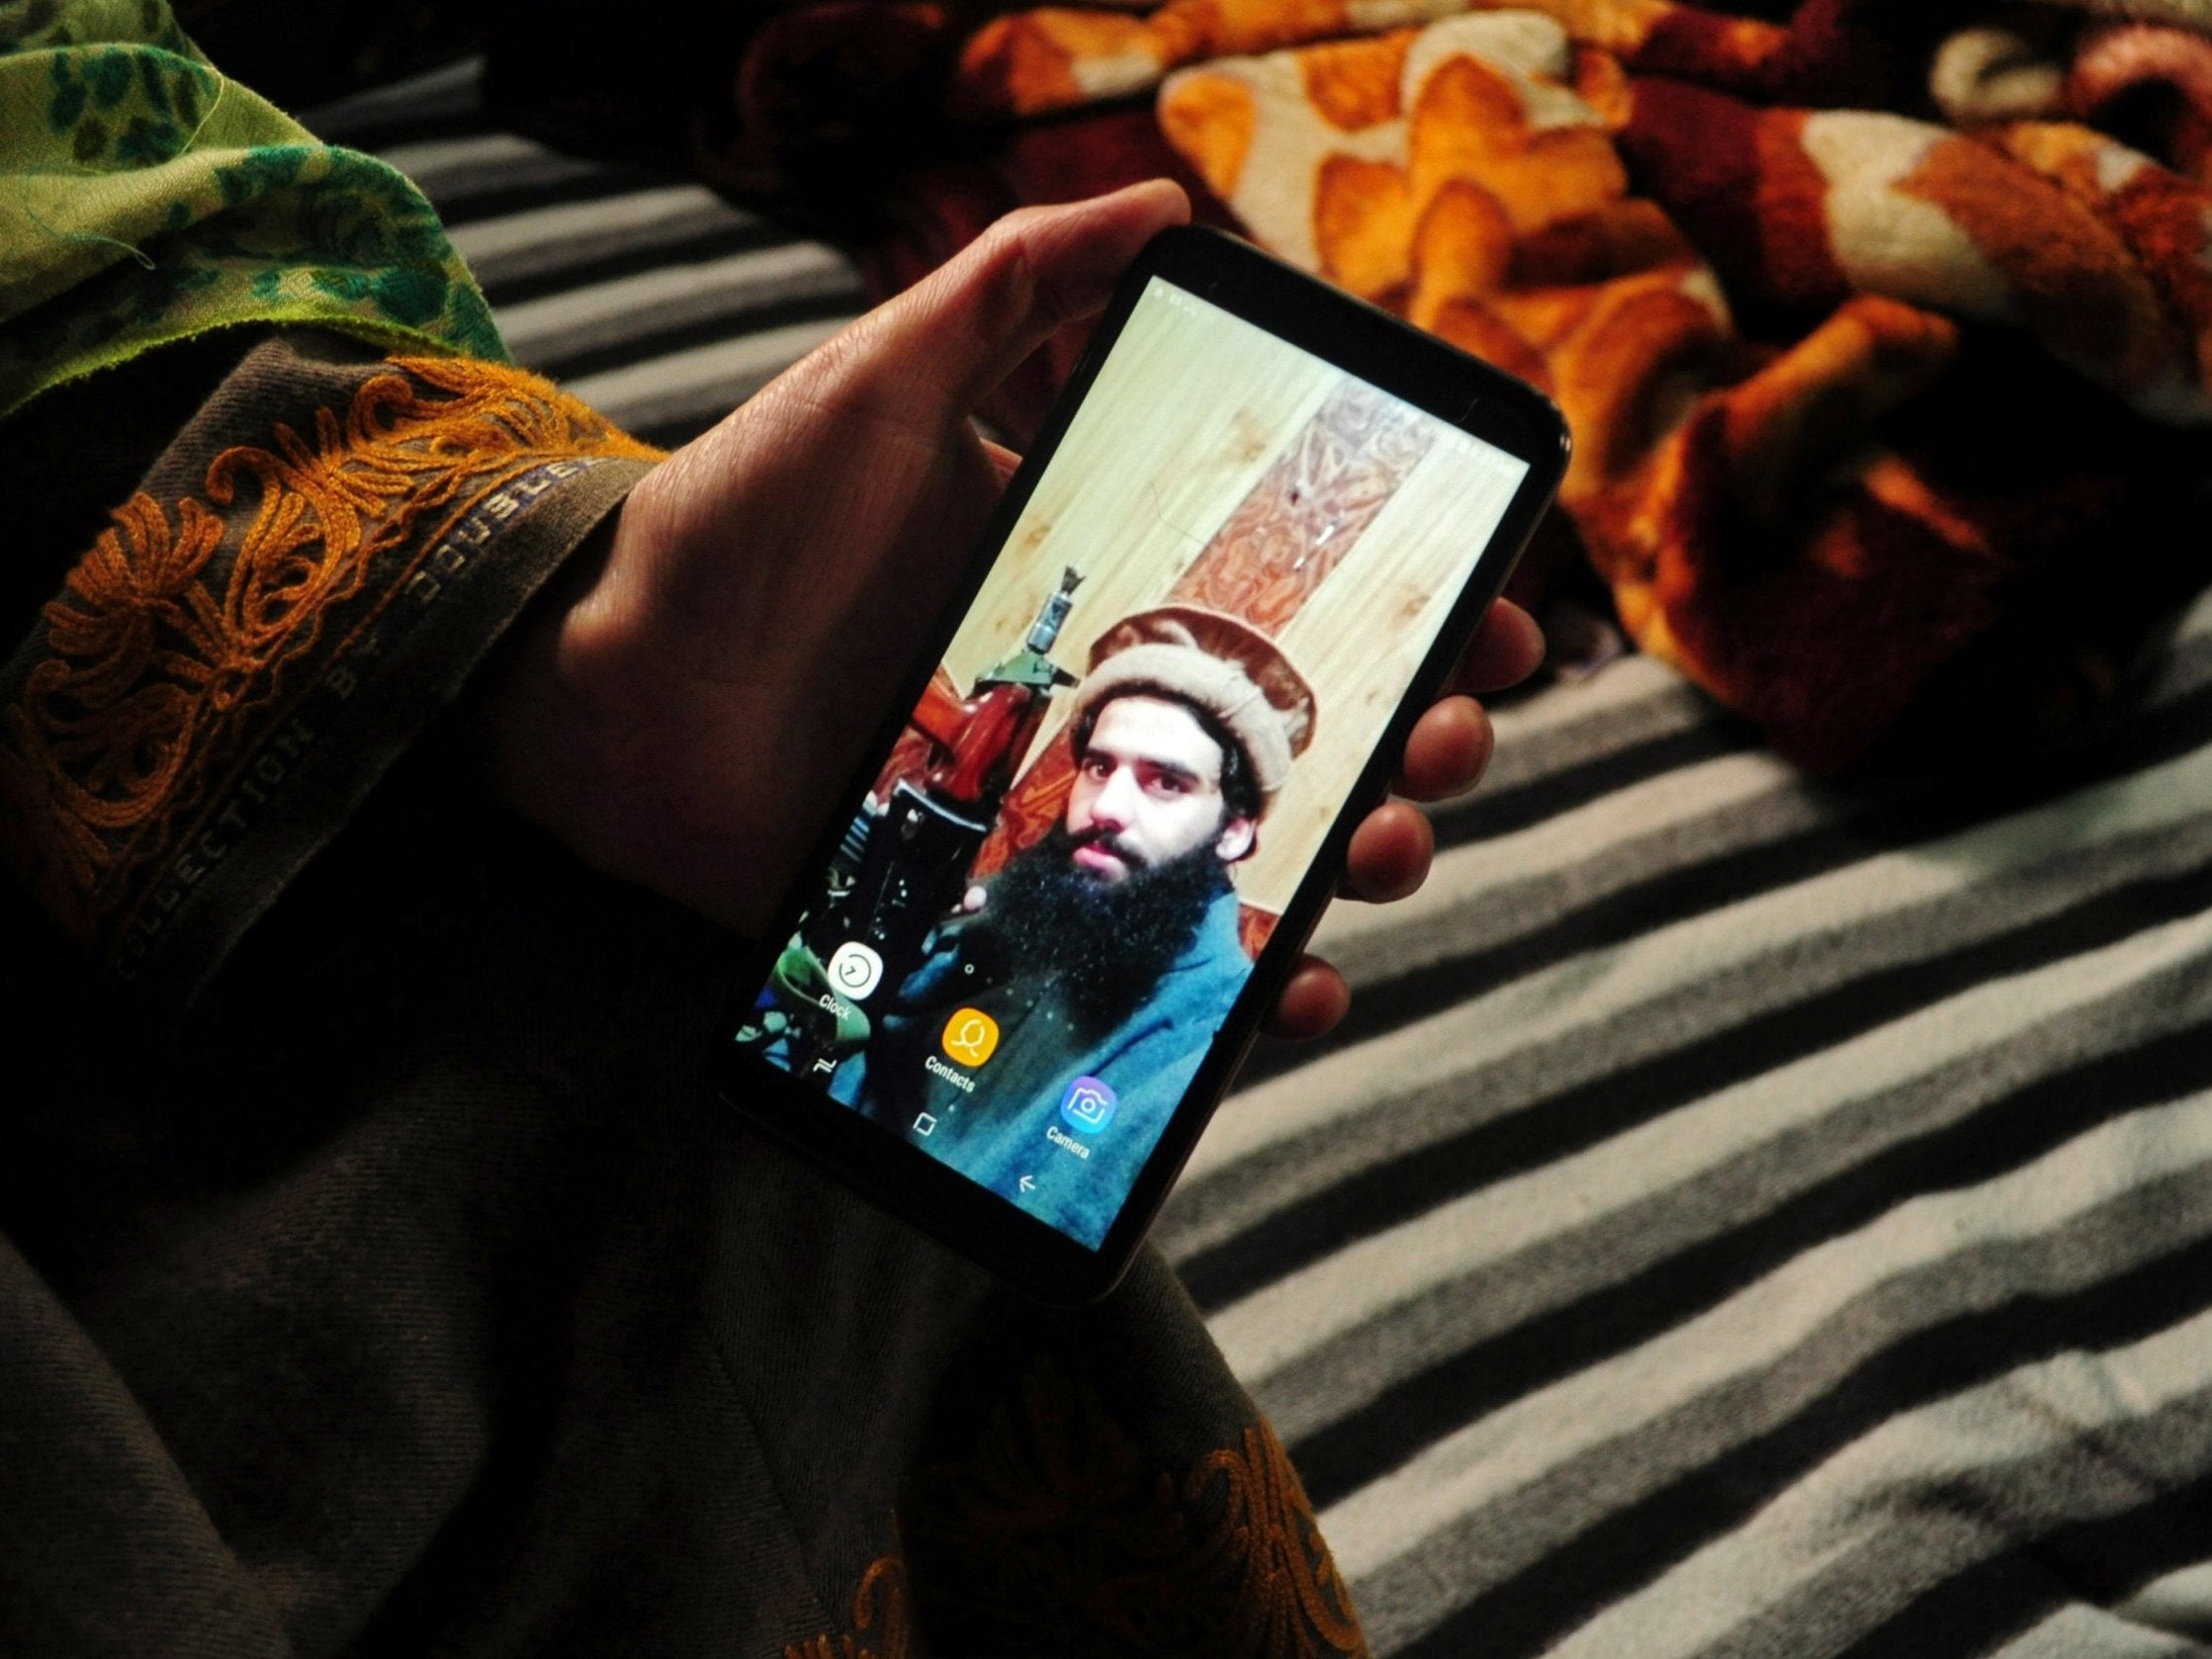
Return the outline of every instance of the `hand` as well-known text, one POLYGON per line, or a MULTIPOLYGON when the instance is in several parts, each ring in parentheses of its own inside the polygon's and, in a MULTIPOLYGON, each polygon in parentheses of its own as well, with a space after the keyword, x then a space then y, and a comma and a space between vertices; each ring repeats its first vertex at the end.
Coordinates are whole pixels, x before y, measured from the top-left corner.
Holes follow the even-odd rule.
MULTIPOLYGON (((739 932, 761 931, 898 687, 921 629, 939 613, 1017 460, 979 435, 968 417, 981 399, 1057 328, 1101 310, 1121 271, 1153 233, 1189 218, 1182 190, 1161 181, 1076 205, 1014 213, 930 278, 843 330, 640 482, 567 600, 536 619, 479 710, 497 791, 592 864, 675 898, 739 932)), ((1402 793, 1430 800, 1471 786, 1489 755, 1489 726, 1476 703, 1456 694, 1427 712, 1408 743, 1402 793)), ((1396 802, 1369 817, 1352 842, 1346 890, 1378 901, 1409 894, 1425 875, 1434 842, 1419 812, 1396 802)), ((1495 606, 1466 658, 1462 687, 1491 690, 1525 676, 1541 656, 1542 641, 1523 612, 1495 606)), ((1315 1035, 1341 1016, 1348 995, 1334 969, 1308 961, 1289 984, 1276 1023, 1286 1034, 1315 1035)))

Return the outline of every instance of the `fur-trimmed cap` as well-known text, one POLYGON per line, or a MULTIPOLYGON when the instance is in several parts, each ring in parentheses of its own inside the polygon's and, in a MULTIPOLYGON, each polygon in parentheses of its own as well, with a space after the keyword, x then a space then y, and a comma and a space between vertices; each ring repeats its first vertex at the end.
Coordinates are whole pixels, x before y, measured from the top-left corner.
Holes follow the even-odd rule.
POLYGON ((1075 691, 1071 719, 1078 720, 1108 698, 1152 689, 1192 703, 1214 717, 1242 746, 1262 795, 1272 799, 1285 781, 1291 761, 1309 745, 1318 714, 1311 687, 1275 643, 1249 624, 1229 615, 1199 606, 1171 605, 1127 616, 1098 638, 1090 654, 1090 671, 1075 691))

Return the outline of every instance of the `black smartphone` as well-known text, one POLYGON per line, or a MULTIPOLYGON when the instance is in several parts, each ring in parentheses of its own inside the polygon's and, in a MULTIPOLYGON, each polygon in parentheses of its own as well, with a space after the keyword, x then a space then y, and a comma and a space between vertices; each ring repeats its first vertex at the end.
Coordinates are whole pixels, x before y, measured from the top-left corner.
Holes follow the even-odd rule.
POLYGON ((1357 822, 1383 798, 1409 733, 1508 573, 1565 470, 1567 433, 1554 405, 1526 384, 1227 236, 1188 227, 1157 236, 1134 261, 772 932, 716 1058, 725 1098, 881 1205, 1041 1300, 1073 1304, 1105 1294, 1123 1270, 1329 901, 1357 822))

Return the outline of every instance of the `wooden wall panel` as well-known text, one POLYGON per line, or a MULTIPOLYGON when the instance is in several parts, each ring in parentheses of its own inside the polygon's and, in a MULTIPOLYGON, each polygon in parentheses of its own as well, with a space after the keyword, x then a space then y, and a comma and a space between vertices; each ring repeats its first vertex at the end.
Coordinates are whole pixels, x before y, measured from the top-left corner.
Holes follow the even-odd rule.
POLYGON ((1248 901, 1277 908, 1287 901, 1308 848, 1334 819, 1401 686, 1434 641, 1446 609, 1506 507, 1523 470, 1440 424, 1440 437, 1336 571, 1278 636, 1278 642, 1313 685, 1319 712, 1314 743, 1295 765, 1263 830, 1262 845, 1238 879, 1248 901))
POLYGON ((1345 559, 1437 437, 1438 423, 1366 384, 1345 377, 1288 443, 1181 578, 1171 598, 1242 617, 1272 637, 1278 635, 1345 559))
POLYGON ((1226 332, 1195 311, 1163 306, 1139 307, 1115 355, 1016 527, 1006 555, 980 592, 977 607, 944 657, 961 686, 1018 646, 1039 604, 1057 586, 1062 567, 1073 564, 1087 575, 1053 656, 1080 674, 1094 639, 1125 615, 1163 602, 1185 570, 1342 378, 1341 374, 1250 326, 1233 322, 1226 332))

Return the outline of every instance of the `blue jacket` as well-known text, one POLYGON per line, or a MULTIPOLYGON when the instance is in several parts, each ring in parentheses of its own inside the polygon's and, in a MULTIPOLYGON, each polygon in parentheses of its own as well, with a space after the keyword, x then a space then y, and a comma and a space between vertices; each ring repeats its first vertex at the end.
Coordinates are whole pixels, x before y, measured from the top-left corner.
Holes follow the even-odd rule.
POLYGON ((1232 888, 1212 901, 1191 945, 1163 975, 1153 996, 1113 1031, 1088 1040, 1078 1033, 1050 976, 1018 976, 997 985, 982 984, 960 950, 960 923, 940 927, 928 957, 885 1007, 866 1053, 841 1066, 830 1092, 1086 1246, 1098 1247, 1252 969, 1238 934, 1238 899, 1232 888), (1001 1027, 998 1048, 980 1067, 948 1056, 941 1039, 954 1016, 970 1006, 991 1015, 1001 1027), (1104 1083, 1116 1096, 1105 1122, 1098 1110, 1061 1109, 1073 1082, 1088 1077, 1104 1083))

